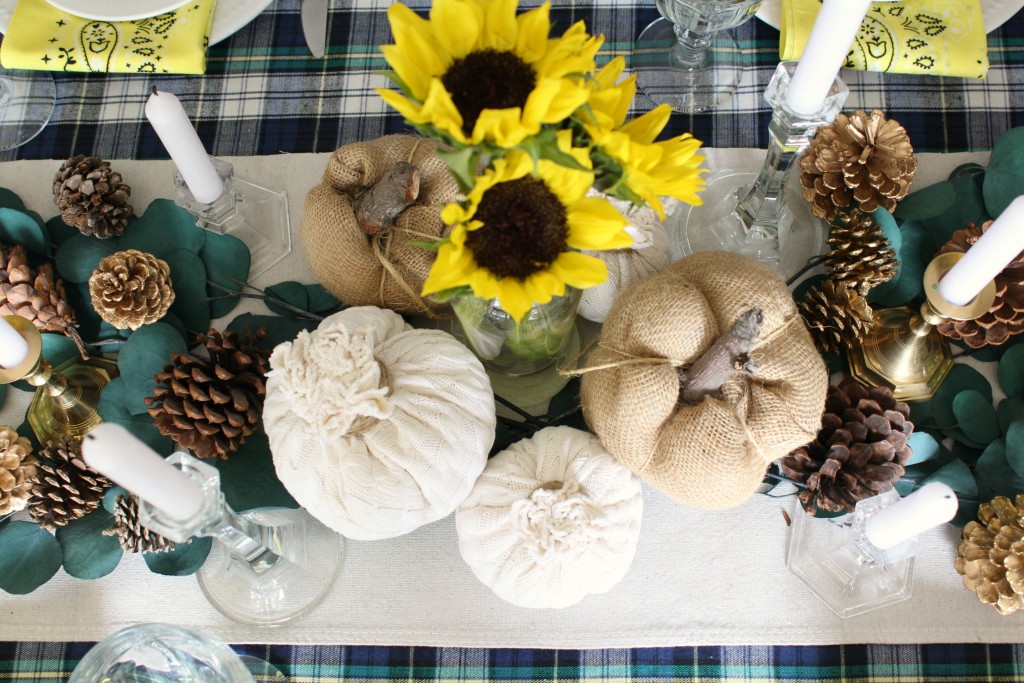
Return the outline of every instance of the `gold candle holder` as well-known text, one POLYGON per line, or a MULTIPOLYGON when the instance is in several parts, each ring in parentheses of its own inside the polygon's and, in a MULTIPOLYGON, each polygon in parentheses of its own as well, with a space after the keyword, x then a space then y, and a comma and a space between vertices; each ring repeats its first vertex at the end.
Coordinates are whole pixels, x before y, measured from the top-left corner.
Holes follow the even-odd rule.
POLYGON ((31 321, 19 316, 3 316, 5 320, 27 341, 29 351, 25 361, 13 368, 0 368, 0 383, 9 384, 22 379, 37 388, 28 410, 27 419, 39 442, 44 444, 60 436, 82 436, 103 421, 97 409, 102 389, 113 378, 119 375, 117 363, 103 358, 73 358, 54 368, 42 356, 42 337, 31 321))
POLYGON ((960 253, 945 253, 934 258, 926 268, 923 279, 926 299, 918 312, 909 307, 883 309, 875 312, 873 327, 859 347, 847 349, 850 371, 854 378, 864 384, 885 385, 891 387, 897 400, 926 400, 932 397, 951 369, 953 362, 948 341, 933 327, 944 320, 968 320, 978 318, 990 309, 996 294, 995 282, 991 282, 967 305, 957 306, 943 299, 939 293, 938 282, 964 254, 960 253))

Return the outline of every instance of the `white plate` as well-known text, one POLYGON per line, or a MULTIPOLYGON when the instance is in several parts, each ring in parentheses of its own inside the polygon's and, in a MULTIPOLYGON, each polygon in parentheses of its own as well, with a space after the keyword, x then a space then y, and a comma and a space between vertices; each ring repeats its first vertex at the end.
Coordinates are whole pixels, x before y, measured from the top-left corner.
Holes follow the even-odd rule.
MULTIPOLYGON (((1024 0, 980 0, 986 31, 990 32, 999 27, 1008 20, 1024 6, 1024 0)), ((781 21, 781 0, 764 0, 756 16, 775 28, 779 28, 781 21)))
MULTIPOLYGON (((233 34, 251 21, 267 7, 274 0, 219 0, 215 7, 211 30, 210 44, 218 43, 233 34)), ((18 0, 0 0, 0 33, 5 33, 12 16, 18 0)), ((159 4, 165 7, 169 6, 176 7, 185 3, 169 0, 159 0, 159 4)), ((93 3, 109 5, 123 4, 126 0, 112 0, 108 2, 100 3, 96 0, 89 0, 93 3)), ((158 0, 147 0, 152 4, 158 4, 158 0)), ((66 4, 75 0, 60 0, 66 4)), ((133 0, 133 2, 140 2, 143 0, 133 0)))
POLYGON ((87 19, 110 21, 131 21, 155 16, 176 9, 190 0, 133 0, 127 3, 122 0, 44 0, 49 4, 65 12, 87 19))

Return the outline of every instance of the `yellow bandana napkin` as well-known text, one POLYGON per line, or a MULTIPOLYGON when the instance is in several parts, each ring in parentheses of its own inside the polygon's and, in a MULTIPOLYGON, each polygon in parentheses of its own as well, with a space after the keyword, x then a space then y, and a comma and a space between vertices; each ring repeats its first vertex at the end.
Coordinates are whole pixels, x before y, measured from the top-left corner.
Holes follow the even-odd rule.
MULTIPOLYGON (((987 42, 980 0, 908 0, 899 2, 875 2, 864 19, 844 68, 912 74, 984 78, 988 69, 987 42)), ((780 54, 781 60, 796 60, 803 53, 822 0, 782 0, 780 54)))
POLYGON ((62 11, 42 0, 19 0, 0 49, 0 62, 5 68, 84 72, 158 73, 203 74, 215 0, 194 0, 181 8, 153 17, 134 21, 112 22, 81 18, 62 11))

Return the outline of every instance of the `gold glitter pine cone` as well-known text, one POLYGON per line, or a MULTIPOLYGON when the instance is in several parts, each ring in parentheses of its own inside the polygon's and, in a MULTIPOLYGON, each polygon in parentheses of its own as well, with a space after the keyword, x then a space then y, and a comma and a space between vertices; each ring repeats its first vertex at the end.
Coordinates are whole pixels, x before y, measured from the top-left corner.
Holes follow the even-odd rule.
POLYGON ((811 288, 807 293, 803 301, 798 304, 798 309, 817 346, 821 351, 839 353, 846 347, 859 345, 866 334, 871 330, 873 323, 873 311, 864 297, 848 284, 825 279, 821 284, 811 288))
POLYGON ((100 506, 105 492, 113 485, 104 476, 90 469, 85 463, 81 454, 81 440, 76 437, 65 436, 48 443, 38 455, 37 468, 32 494, 27 506, 33 519, 45 528, 52 530, 84 516, 100 506))
POLYGON ((804 197, 815 215, 828 220, 834 218, 840 209, 853 206, 869 214, 881 206, 892 212, 899 200, 905 197, 915 173, 917 161, 905 129, 893 120, 887 120, 881 110, 875 109, 869 114, 859 109, 848 116, 841 113, 832 124, 819 130, 799 161, 800 179, 804 197))
POLYGON ((118 329, 136 330, 144 325, 155 322, 165 315, 175 299, 175 294, 170 277, 170 268, 166 262, 150 254, 130 249, 112 254, 102 259, 90 277, 88 284, 92 306, 101 318, 118 329))
POLYGON ((957 572, 963 576, 964 586, 976 594, 982 603, 991 605, 998 613, 1005 615, 1013 613, 1024 607, 1024 495, 1017 495, 1014 501, 1001 496, 981 505, 979 511, 979 521, 971 521, 962 529, 962 539, 957 549, 957 557, 954 565, 957 572))
POLYGON ((209 353, 209 360, 188 354, 175 353, 170 364, 156 376, 157 383, 152 396, 145 399, 148 411, 158 429, 181 446, 194 452, 198 458, 226 458, 260 428, 263 400, 266 392, 265 378, 269 363, 269 352, 255 346, 254 341, 264 334, 262 329, 255 336, 210 330, 209 334, 198 337, 209 353))
POLYGON ((120 546, 124 551, 134 553, 156 553, 173 551, 176 546, 174 542, 150 530, 142 525, 140 519, 138 498, 134 495, 117 495, 114 510, 114 526, 102 532, 106 536, 117 536, 120 546))
POLYGON ((828 243, 830 248, 825 261, 827 276, 830 280, 843 283, 865 297, 871 288, 890 280, 899 272, 899 260, 880 226, 870 214, 855 209, 838 214, 830 228, 828 243))
POLYGON ((67 225, 75 227, 83 234, 105 239, 120 236, 124 231, 134 208, 129 204, 131 188, 123 183, 121 175, 112 169, 109 163, 96 157, 78 155, 65 161, 54 176, 53 187, 54 201, 61 213, 61 218, 67 225))
POLYGON ((8 246, 0 244, 0 315, 6 316, 15 315, 28 319, 41 332, 64 334, 73 340, 84 353, 84 345, 78 334, 76 317, 67 300, 62 280, 55 277, 52 263, 45 263, 36 268, 30 266, 25 248, 20 245, 8 246))
POLYGON ((28 504, 36 474, 35 460, 32 455, 32 446, 27 438, 19 436, 12 427, 0 424, 0 516, 23 510, 28 504))
POLYGON ((909 421, 910 409, 906 403, 897 401, 888 387, 864 387, 850 379, 837 386, 829 386, 821 427, 814 441, 779 460, 778 464, 782 474, 806 486, 797 494, 805 511, 812 515, 818 510, 833 512, 852 512, 858 501, 889 491, 905 472, 904 466, 913 454, 908 441, 913 432, 913 423, 909 421))
MULTIPOLYGON (((961 321, 945 320, 936 326, 938 331, 949 338, 962 340, 971 348, 980 348, 987 345, 1000 345, 1008 341, 1010 337, 1024 331, 1024 253, 1018 255, 1002 272, 995 277, 996 297, 990 309, 977 319, 961 321)), ((992 222, 988 221, 981 228, 970 222, 965 228, 956 231, 938 253, 964 252, 975 243, 992 222)))

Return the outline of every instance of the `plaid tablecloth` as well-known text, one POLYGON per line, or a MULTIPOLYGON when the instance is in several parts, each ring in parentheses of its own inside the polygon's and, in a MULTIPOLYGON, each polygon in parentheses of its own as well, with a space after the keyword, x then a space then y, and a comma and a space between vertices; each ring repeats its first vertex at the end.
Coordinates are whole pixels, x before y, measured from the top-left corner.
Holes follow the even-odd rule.
MULTIPOLYGON (((162 146, 143 116, 143 105, 152 86, 177 94, 196 123, 207 149, 216 155, 260 155, 284 152, 327 152, 343 144, 405 129, 401 118, 385 107, 373 88, 387 85, 384 78, 372 72, 387 68, 376 46, 391 41, 385 11, 389 0, 335 0, 332 7, 327 58, 312 59, 302 37, 297 0, 278 0, 250 24, 209 50, 208 72, 204 77, 174 76, 56 74, 58 103, 50 124, 35 140, 12 152, 0 154, 0 161, 16 158, 57 159, 84 152, 106 158, 167 158, 162 146)), ((989 36, 991 68, 986 81, 846 72, 843 77, 852 92, 846 108, 879 107, 906 126, 918 151, 959 151, 988 149, 1006 129, 1024 124, 1024 17, 1019 15, 989 36)), ((671 133, 691 132, 711 147, 765 147, 770 112, 761 97, 778 61, 778 31, 755 19, 734 30, 738 40, 753 62, 729 108, 695 116, 675 114, 670 125, 671 133)), ((619 54, 629 59, 634 39, 658 14, 652 2, 554 0, 553 20, 563 28, 582 18, 591 31, 606 36, 598 61, 603 62, 619 54)), ((638 110, 648 110, 653 104, 643 96, 637 98, 638 110)), ((425 11, 428 0, 414 0, 409 6, 425 11)))

